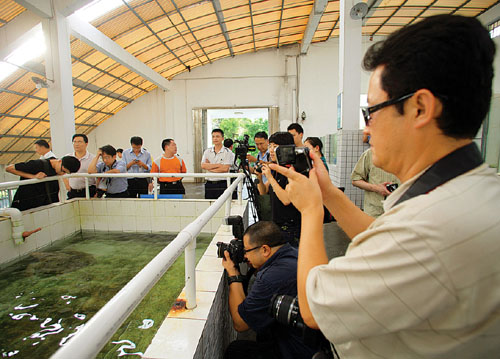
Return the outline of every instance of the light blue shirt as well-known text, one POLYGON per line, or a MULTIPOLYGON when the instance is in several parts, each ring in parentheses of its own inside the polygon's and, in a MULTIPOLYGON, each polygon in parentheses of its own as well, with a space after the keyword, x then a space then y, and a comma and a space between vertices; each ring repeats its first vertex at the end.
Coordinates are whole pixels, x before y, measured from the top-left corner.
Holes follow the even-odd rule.
MULTIPOLYGON (((270 158, 269 149, 262 155, 262 154, 259 150, 259 152, 257 155, 257 160, 260 161, 266 162, 270 162, 270 158)), ((265 175, 262 175, 262 180, 265 185, 268 181, 265 175)))
POLYGON ((130 161, 137 159, 141 161, 147 165, 148 169, 145 169, 137 164, 133 164, 127 171, 129 173, 149 173, 151 169, 152 165, 152 161, 151 154, 145 149, 141 148, 141 151, 138 156, 134 153, 132 147, 123 151, 122 158, 122 162, 123 160, 126 166, 130 161))
MULTIPOLYGON (((107 187, 107 193, 114 194, 125 192, 128 188, 128 183, 127 178, 123 177, 115 178, 108 177, 101 179, 106 183, 107 187)), ((110 168, 106 166, 104 162, 97 163, 96 167, 98 173, 103 173, 108 171, 112 169, 118 169, 122 173, 127 173, 126 167, 125 163, 121 160, 116 160, 110 168)))

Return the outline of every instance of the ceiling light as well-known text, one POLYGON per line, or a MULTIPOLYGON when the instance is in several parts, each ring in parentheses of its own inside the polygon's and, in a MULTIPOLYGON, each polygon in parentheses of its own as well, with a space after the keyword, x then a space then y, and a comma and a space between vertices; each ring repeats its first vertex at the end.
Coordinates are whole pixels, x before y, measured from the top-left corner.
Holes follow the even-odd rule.
POLYGON ((86 6, 75 12, 76 15, 82 19, 88 22, 90 22, 115 9, 125 4, 122 0, 95 0, 86 6))

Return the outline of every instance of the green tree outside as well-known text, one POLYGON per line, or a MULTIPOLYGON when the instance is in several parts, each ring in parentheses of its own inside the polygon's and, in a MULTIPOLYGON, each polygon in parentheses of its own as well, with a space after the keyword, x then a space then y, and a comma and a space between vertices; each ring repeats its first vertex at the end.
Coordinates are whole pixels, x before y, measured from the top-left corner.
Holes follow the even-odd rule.
MULTIPOLYGON (((255 145, 254 140, 254 136, 257 132, 264 131, 268 134, 268 120, 260 118, 254 120, 247 118, 224 118, 222 119, 213 119, 213 128, 221 128, 224 132, 224 138, 229 138, 233 140, 243 140, 245 134, 249 135, 249 145, 255 145)), ((251 152, 252 155, 257 155, 258 150, 251 152)))

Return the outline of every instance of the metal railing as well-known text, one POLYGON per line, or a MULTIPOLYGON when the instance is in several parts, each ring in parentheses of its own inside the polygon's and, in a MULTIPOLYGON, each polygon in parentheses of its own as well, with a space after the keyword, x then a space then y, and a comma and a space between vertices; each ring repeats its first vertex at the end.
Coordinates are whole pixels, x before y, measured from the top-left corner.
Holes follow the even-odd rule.
MULTIPOLYGON (((192 309, 196 308, 196 288, 195 265, 196 236, 221 207, 226 203, 225 212, 226 216, 230 214, 232 195, 233 191, 238 187, 238 203, 242 205, 242 181, 245 175, 231 173, 211 174, 210 177, 216 177, 227 178, 228 187, 216 201, 192 222, 179 232, 177 236, 109 301, 85 324, 84 328, 55 353, 51 357, 51 359, 84 358, 92 358, 96 356, 122 324, 157 282, 183 252, 185 253, 185 277, 186 309, 192 309), (231 185, 231 178, 237 177, 231 185)), ((154 198, 157 199, 157 190, 156 182, 158 177, 206 177, 206 174, 194 173, 170 174, 154 173, 129 175, 131 174, 75 174, 37 179, 0 183, 0 190, 9 189, 21 185, 58 180, 61 188, 65 189, 61 178, 85 177, 87 188, 86 194, 89 199, 88 178, 93 177, 154 177, 154 198)), ((63 203, 65 197, 60 194, 63 203)))

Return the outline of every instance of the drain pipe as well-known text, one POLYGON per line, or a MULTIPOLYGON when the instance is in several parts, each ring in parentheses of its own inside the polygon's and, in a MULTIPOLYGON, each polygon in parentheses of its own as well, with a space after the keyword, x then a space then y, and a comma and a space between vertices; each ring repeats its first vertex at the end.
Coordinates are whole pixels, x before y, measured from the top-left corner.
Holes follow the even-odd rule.
POLYGON ((21 212, 16 208, 5 208, 0 210, 0 216, 10 217, 12 224, 12 238, 16 245, 22 244, 24 240, 23 235, 24 229, 24 225, 21 212))

